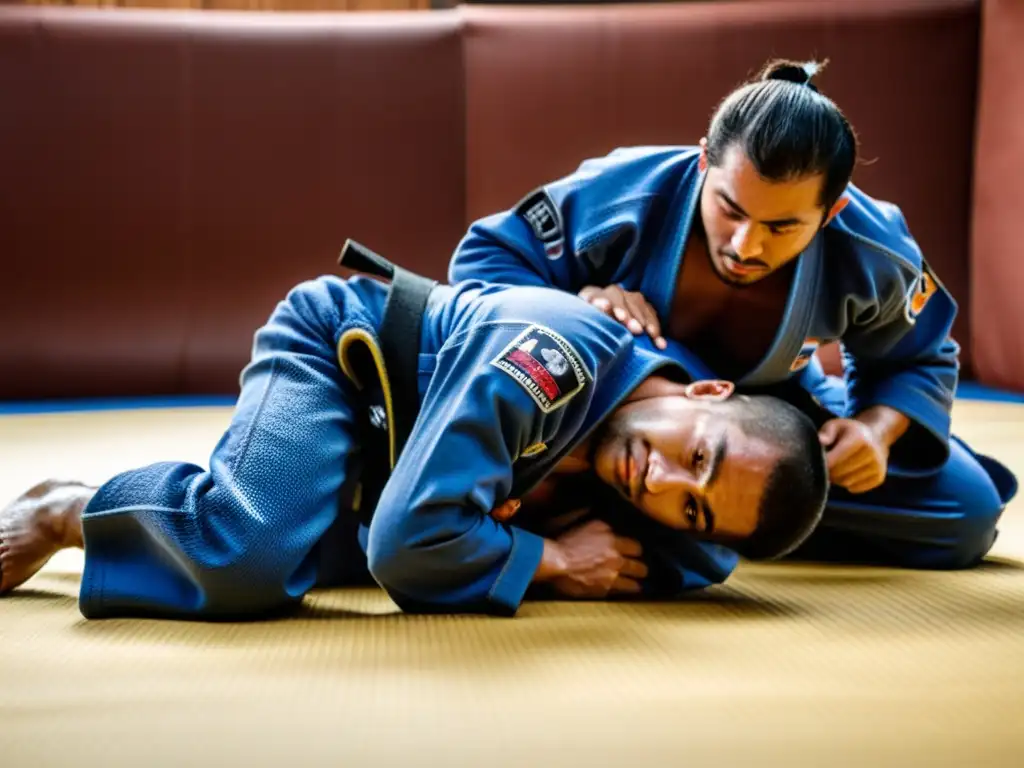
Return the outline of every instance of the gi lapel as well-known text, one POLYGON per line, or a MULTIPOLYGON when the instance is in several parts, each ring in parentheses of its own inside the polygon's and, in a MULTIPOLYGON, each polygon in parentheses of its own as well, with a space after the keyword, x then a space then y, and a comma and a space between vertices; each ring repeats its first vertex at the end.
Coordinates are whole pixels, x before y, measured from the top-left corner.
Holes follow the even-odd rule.
POLYGON ((788 379, 791 374, 790 366, 800 352, 810 327, 820 290, 823 252, 823 233, 819 233, 799 257, 783 317, 774 339, 768 351, 754 370, 746 374, 737 384, 746 387, 763 386, 788 379))

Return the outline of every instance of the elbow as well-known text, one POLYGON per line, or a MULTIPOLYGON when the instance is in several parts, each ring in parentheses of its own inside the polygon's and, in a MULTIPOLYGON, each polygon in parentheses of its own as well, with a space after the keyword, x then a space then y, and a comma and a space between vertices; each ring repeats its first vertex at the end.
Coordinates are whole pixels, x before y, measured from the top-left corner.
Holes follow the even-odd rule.
POLYGON ((371 526, 367 546, 367 564, 369 572, 375 581, 390 594, 408 594, 415 591, 412 584, 417 568, 418 552, 393 526, 387 529, 371 526))
POLYGON ((402 607, 415 603, 430 603, 445 592, 446 587, 450 587, 453 575, 458 569, 452 561, 454 552, 440 541, 424 539, 424 531, 419 529, 411 530, 400 523, 383 526, 371 525, 367 545, 367 567, 374 580, 402 607))

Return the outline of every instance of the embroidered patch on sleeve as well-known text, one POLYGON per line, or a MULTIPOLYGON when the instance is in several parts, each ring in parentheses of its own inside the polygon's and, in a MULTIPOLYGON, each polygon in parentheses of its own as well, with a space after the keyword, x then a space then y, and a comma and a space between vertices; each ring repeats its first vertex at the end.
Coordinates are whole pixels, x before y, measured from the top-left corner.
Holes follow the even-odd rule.
POLYGON ((926 264, 923 264, 921 273, 908 292, 905 304, 905 314, 909 324, 914 324, 928 302, 938 289, 938 283, 926 264))
POLYGON ((800 351, 790 367, 790 372, 793 373, 801 370, 808 365, 820 346, 819 340, 812 338, 806 338, 800 351))
POLYGON ((564 249, 564 228, 561 214, 558 208, 544 189, 538 189, 527 196, 516 206, 516 212, 524 218, 534 234, 544 247, 547 257, 552 260, 556 260, 562 256, 564 249))
POLYGON ((542 326, 532 325, 520 334, 493 360, 492 364, 512 377, 528 392, 544 413, 549 413, 564 405, 585 386, 591 377, 578 353, 562 336, 542 326))

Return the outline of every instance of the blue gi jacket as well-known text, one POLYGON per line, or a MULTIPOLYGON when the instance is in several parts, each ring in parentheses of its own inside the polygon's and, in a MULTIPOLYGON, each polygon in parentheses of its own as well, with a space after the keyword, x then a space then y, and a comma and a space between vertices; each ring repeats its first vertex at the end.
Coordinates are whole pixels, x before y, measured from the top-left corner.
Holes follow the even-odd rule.
MULTIPOLYGON (((676 377, 705 378, 708 372, 679 344, 664 353, 572 295, 548 289, 507 287, 470 281, 454 287, 438 286, 423 319, 419 373, 421 409, 406 445, 376 501, 371 524, 361 532, 371 574, 399 606, 408 611, 478 610, 490 613, 515 613, 541 560, 544 538, 514 524, 496 522, 488 513, 506 499, 522 497, 598 426, 648 375, 660 370, 676 377)), ((654 592, 675 593, 724 581, 739 560, 733 551, 660 526, 647 541, 661 580, 654 592)), ((353 349, 365 344, 379 361, 371 329, 355 326, 342 333, 338 345, 342 369, 354 376, 353 349)), ((388 424, 393 422, 386 376, 378 363, 388 424)))
MULTIPOLYGON (((854 415, 874 405, 888 405, 911 418, 911 427, 894 448, 889 469, 894 474, 914 475, 934 472, 949 456, 950 414, 959 374, 959 347, 949 336, 957 308, 953 298, 930 269, 897 206, 872 198, 851 184, 846 191, 851 203, 822 230, 799 257, 786 311, 772 345, 760 363, 737 382, 740 387, 765 387, 796 376, 812 394, 824 388, 824 373, 812 355, 819 345, 841 340, 846 364, 847 401, 844 415, 854 415)), ((674 288, 705 175, 698 169, 699 147, 641 147, 619 149, 604 157, 586 160, 574 173, 536 189, 510 210, 475 221, 453 255, 448 276, 452 282, 471 278, 522 285, 550 285, 576 294, 583 286, 618 284, 627 290, 643 292, 664 324, 672 313, 674 288)))

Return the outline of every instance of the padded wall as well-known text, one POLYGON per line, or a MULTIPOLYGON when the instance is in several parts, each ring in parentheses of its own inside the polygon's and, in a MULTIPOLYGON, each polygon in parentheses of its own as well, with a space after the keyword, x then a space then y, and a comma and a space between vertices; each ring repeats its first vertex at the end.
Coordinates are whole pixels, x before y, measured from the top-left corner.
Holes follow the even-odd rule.
POLYGON ((975 175, 974 220, 971 263, 974 296, 971 328, 977 376, 983 383, 1024 392, 1024 287, 1024 247, 1021 224, 1024 213, 1024 46, 1024 4, 1019 0, 986 0, 983 6, 982 51, 975 175))
POLYGON ((29 8, 0 10, 0 252, 3 256, 3 300, 0 304, 0 398, 236 392, 239 371, 249 357, 253 332, 294 283, 332 270, 345 237, 355 237, 383 253, 441 278, 464 223, 462 69, 457 17, 447 13, 304 15, 249 13, 107 11, 29 8))

